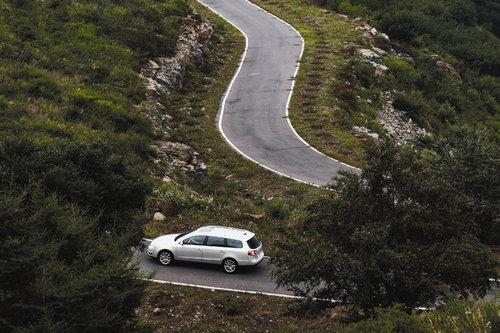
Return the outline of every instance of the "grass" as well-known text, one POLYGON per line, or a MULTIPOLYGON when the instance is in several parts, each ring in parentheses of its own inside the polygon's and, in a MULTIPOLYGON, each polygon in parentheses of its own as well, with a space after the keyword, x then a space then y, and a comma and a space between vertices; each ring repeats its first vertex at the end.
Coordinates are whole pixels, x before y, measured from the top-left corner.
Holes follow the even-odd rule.
POLYGON ((156 285, 150 286, 144 302, 137 312, 144 326, 155 327, 157 332, 253 332, 331 332, 341 330, 342 324, 336 321, 336 313, 333 309, 319 311, 314 315, 305 316, 292 312, 297 301, 288 299, 262 295, 238 294, 228 292, 169 285, 156 285))
POLYGON ((302 0, 254 0, 253 2, 291 24, 300 32, 305 41, 305 48, 299 71, 295 88, 290 107, 290 115, 292 123, 299 134, 314 147, 326 154, 344 162, 357 166, 361 166, 365 156, 365 141, 352 135, 351 131, 353 125, 357 125, 355 111, 340 98, 341 92, 350 91, 352 87, 342 78, 342 71, 352 56, 348 51, 354 45, 362 44, 359 32, 355 30, 356 23, 345 19, 336 14, 302 0))
POLYGON ((306 206, 317 197, 328 195, 328 191, 297 182, 269 171, 244 158, 232 149, 223 139, 216 125, 216 119, 221 99, 237 67, 244 48, 244 37, 229 24, 195 1, 189 3, 201 14, 210 18, 215 24, 216 35, 214 43, 211 47, 211 57, 209 65, 202 69, 191 68, 186 78, 184 90, 170 95, 164 102, 168 113, 173 117, 172 126, 172 140, 188 144, 196 150, 208 167, 206 173, 196 175, 179 173, 172 176, 174 183, 158 184, 154 195, 149 199, 148 213, 151 217, 155 211, 160 211, 168 217, 166 221, 151 221, 146 225, 145 234, 149 237, 154 237, 162 234, 184 230, 208 224, 215 224, 246 228, 256 232, 266 246, 266 252, 272 254, 275 241, 283 228, 292 228, 302 221, 306 206))
POLYGON ((495 332, 500 325, 499 304, 494 299, 490 302, 467 300, 455 300, 446 307, 435 311, 406 313, 397 307, 380 309, 376 318, 364 320, 356 323, 350 323, 347 313, 340 307, 327 308, 323 306, 304 303, 297 300, 256 294, 247 294, 162 284, 150 284, 143 304, 135 310, 143 327, 153 329, 157 332, 283 332, 347 332, 351 333, 374 332, 415 332, 428 333, 451 332, 477 332, 486 333, 495 332))

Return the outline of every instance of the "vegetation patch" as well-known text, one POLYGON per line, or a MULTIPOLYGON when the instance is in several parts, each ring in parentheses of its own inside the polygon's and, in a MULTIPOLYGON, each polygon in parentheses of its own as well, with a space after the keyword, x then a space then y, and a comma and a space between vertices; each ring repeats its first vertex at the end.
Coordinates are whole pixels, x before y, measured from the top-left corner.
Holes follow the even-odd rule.
POLYGON ((142 234, 144 202, 153 189, 149 169, 152 161, 150 145, 154 134, 140 107, 145 91, 137 70, 147 58, 174 51, 181 21, 191 10, 183 0, 94 1, 54 0, 32 1, 0 1, 0 326, 0 331, 116 331, 135 330, 137 322, 133 310, 140 302, 145 284, 139 277, 137 270, 129 264, 131 245, 135 245, 142 234))
POLYGON ((402 332, 411 333, 464 332, 464 331, 492 333, 500 328, 500 306, 494 300, 487 302, 480 302, 457 300, 435 311, 423 312, 406 312, 397 306, 387 309, 378 309, 376 317, 351 324, 347 312, 341 307, 330 308, 316 307, 310 312, 311 306, 306 308, 301 301, 262 295, 254 295, 168 285, 150 285, 143 305, 137 309, 143 326, 155 328, 157 332, 319 332, 378 333, 402 332))
POLYGON ((362 44, 361 33, 355 30, 357 24, 334 13, 300 0, 255 0, 256 4, 283 19, 299 30, 305 41, 305 48, 290 106, 290 115, 293 126, 301 136, 314 147, 327 155, 352 165, 360 166, 365 159, 367 146, 370 141, 352 135, 352 126, 357 125, 365 126, 365 121, 355 106, 356 96, 351 83, 345 78, 344 69, 353 55, 346 51, 346 47, 358 47, 362 44))
POLYGON ((237 30, 204 7, 193 0, 192 5, 200 14, 208 16, 215 24, 215 38, 211 46, 210 58, 208 64, 201 68, 188 68, 183 89, 163 98, 167 113, 173 116, 171 139, 191 146, 199 153, 199 157, 207 166, 206 172, 179 172, 171 175, 171 181, 157 184, 154 192, 148 203, 148 215, 152 216, 157 210, 168 218, 164 221, 150 221, 146 226, 146 236, 153 237, 166 233, 182 231, 209 224, 217 224, 245 228, 253 231, 264 241, 266 253, 273 253, 275 240, 280 237, 279 229, 291 227, 302 218, 306 204, 313 198, 325 195, 328 191, 303 184, 275 174, 245 159, 228 145, 223 139, 216 125, 216 118, 220 104, 220 99, 235 72, 244 48, 244 39, 237 30))

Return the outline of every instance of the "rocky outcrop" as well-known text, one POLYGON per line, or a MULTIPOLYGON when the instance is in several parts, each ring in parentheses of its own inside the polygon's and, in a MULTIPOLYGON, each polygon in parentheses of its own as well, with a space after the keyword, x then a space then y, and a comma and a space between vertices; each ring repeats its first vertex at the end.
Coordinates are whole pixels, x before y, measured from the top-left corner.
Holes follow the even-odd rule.
MULTIPOLYGON (((390 40, 388 35, 380 32, 375 28, 366 23, 361 23, 357 28, 356 26, 356 30, 359 31, 363 32, 363 37, 370 40, 377 39, 379 38, 388 41, 390 40)), ((361 22, 361 18, 357 18, 353 21, 357 22, 361 22)))
MULTIPOLYGON (((149 60, 141 70, 141 75, 146 88, 146 104, 144 110, 145 115, 151 120, 154 129, 161 134, 165 140, 170 136, 170 125, 172 117, 167 112, 162 102, 162 97, 178 90, 182 89, 185 72, 188 65, 202 66, 206 64, 208 57, 209 47, 214 31, 213 24, 196 13, 185 18, 182 24, 180 35, 176 45, 175 54, 169 57, 160 57, 149 60)), ((198 172, 206 170, 206 165, 200 161, 199 154, 191 147, 182 143, 159 140, 154 143, 153 147, 156 152, 157 158, 155 162, 160 165, 159 172, 168 172, 173 169, 189 172, 198 172)), ((164 182, 171 182, 170 178, 162 174, 158 174, 164 182)))
POLYGON ((450 75, 458 82, 461 83, 462 81, 461 76, 459 72, 454 66, 447 62, 443 60, 440 56, 436 54, 432 54, 431 57, 435 60, 438 67, 444 72, 450 75))
POLYGON ((167 136, 169 131, 169 122, 171 118, 166 112, 165 108, 161 102, 161 96, 172 92, 182 88, 185 71, 189 63, 198 66, 202 65, 207 61, 208 47, 213 35, 214 29, 211 22, 196 14, 185 17, 182 24, 181 31, 176 47, 174 56, 168 57, 160 57, 149 60, 147 64, 141 69, 141 77, 143 78, 146 88, 146 99, 145 114, 152 122, 155 129, 167 136))
POLYGON ((381 56, 388 54, 383 50, 374 47, 373 50, 365 49, 359 49, 358 54, 363 62, 370 64, 371 66, 375 68, 375 75, 384 75, 389 69, 387 66, 383 65, 383 62, 381 56))
POLYGON ((410 118, 406 119, 403 118, 404 110, 398 110, 393 107, 394 100, 392 95, 390 92, 386 92, 383 96, 386 102, 377 115, 377 119, 384 127, 387 131, 388 135, 399 145, 404 144, 411 144, 418 137, 428 135, 427 131, 416 124, 410 118))
POLYGON ((157 155, 156 163, 160 163, 174 167, 183 171, 194 172, 202 172, 207 169, 206 165, 200 160, 199 155, 193 148, 183 143, 164 141, 156 141, 154 145, 157 155))
MULTIPOLYGON (((365 63, 370 64, 375 70, 375 75, 384 75, 389 71, 388 67, 384 65, 384 57, 389 56, 396 57, 407 61, 413 64, 414 60, 410 55, 397 51, 387 43, 391 39, 385 34, 380 32, 366 23, 360 18, 353 20, 360 23, 356 30, 361 31, 363 37, 369 48, 358 49, 357 54, 360 60, 365 63)), ((427 135, 426 130, 420 127, 410 119, 404 116, 404 110, 398 110, 393 107, 394 100, 391 92, 384 92, 383 97, 384 103, 376 118, 378 122, 382 124, 388 134, 398 145, 405 144, 411 144, 417 137, 427 135)), ((370 137, 375 140, 378 140, 378 135, 363 127, 354 126, 353 131, 355 135, 360 136, 370 137)))
POLYGON ((376 141, 380 140, 379 139, 379 135, 378 134, 373 132, 367 128, 366 127, 358 126, 353 126, 353 128, 352 128, 355 135, 359 137, 359 136, 364 137, 369 137, 376 141))

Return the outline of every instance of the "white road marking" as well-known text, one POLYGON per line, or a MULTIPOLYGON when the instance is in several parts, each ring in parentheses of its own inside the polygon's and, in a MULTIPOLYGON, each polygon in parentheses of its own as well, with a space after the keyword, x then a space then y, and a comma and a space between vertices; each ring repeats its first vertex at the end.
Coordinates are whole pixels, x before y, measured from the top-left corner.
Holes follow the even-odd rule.
MULTIPOLYGON (((218 128, 224 139, 232 148, 245 158, 268 170, 285 177, 290 178, 296 181, 318 187, 322 187, 322 186, 299 179, 281 172, 265 165, 255 160, 247 155, 235 146, 228 138, 224 132, 222 126, 222 120, 224 113, 226 101, 233 85, 243 65, 248 49, 249 42, 246 33, 230 20, 200 0, 196 0, 201 4, 225 20, 242 33, 245 39, 245 49, 239 63, 237 70, 232 78, 228 87, 224 93, 219 112, 217 124, 218 128)), ((297 62, 295 73, 292 79, 292 85, 286 105, 286 116, 289 126, 297 137, 300 140, 316 152, 336 162, 354 169, 361 170, 357 168, 349 165, 332 158, 322 153, 313 147, 302 138, 296 131, 292 125, 289 116, 289 108, 295 84, 295 78, 298 72, 300 65, 300 61, 304 52, 305 42, 300 32, 288 23, 275 15, 263 9, 257 5, 247 0, 243 0, 262 11, 281 21, 295 31, 301 40, 301 53, 297 62)))
POLYGON ((191 287, 196 288, 213 290, 233 292, 243 293, 250 294, 262 295, 278 297, 297 299, 303 299, 303 297, 293 295, 283 294, 264 292, 252 291, 237 289, 225 288, 219 287, 215 287, 203 285, 192 284, 176 282, 167 281, 163 280, 149 279, 143 279, 150 282, 163 284, 167 284, 183 286, 191 287))
MULTIPOLYGON (((242 33, 245 38, 245 50, 240 60, 238 68, 232 78, 230 83, 223 96, 221 107, 218 116, 218 128, 226 142, 235 150, 247 159, 257 164, 266 169, 288 178, 304 183, 318 187, 322 187, 321 186, 298 179, 275 170, 262 164, 248 156, 237 148, 226 136, 221 125, 226 100, 231 88, 241 69, 248 49, 248 37, 241 29, 228 19, 223 16, 207 5, 201 2, 201 0, 196 0, 201 4, 225 20, 242 33)), ((296 132, 289 119, 289 106, 295 84, 295 78, 298 72, 300 65, 300 60, 302 57, 304 50, 305 43, 301 34, 291 25, 273 14, 266 11, 257 5, 247 0, 243 0, 273 16, 293 29, 300 36, 302 43, 302 47, 301 54, 297 63, 296 69, 286 107, 286 115, 289 125, 295 134, 302 142, 310 147, 317 152, 337 162, 357 170, 361 170, 360 169, 332 158, 320 152, 309 144, 296 132)), ((217 290, 253 294, 299 299, 304 298, 299 296, 282 294, 241 290, 228 288, 214 287, 202 285, 182 283, 163 280, 145 279, 144 280, 155 283, 168 284, 192 287, 204 289, 217 290)), ((490 279, 490 281, 500 283, 500 280, 490 279)), ((145 241, 151 241, 151 239, 144 238, 145 241)), ((264 257, 270 259, 270 257, 266 256, 264 257)))

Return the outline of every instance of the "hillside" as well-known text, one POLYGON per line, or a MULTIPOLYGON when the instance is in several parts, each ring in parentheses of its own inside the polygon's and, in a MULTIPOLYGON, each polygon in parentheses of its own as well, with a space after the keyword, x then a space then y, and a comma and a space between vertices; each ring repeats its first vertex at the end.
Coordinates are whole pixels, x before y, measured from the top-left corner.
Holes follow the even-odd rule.
MULTIPOLYGON (((383 11, 400 7, 371 1, 254 0, 298 28, 305 38, 306 47, 290 107, 293 126, 314 147, 345 162, 368 167, 364 175, 350 175, 327 189, 309 186, 272 173, 243 158, 225 142, 215 124, 221 100, 244 51, 244 38, 235 28, 194 0, 66 0, 0 1, 0 331, 122 332, 135 331, 326 331, 367 332, 403 326, 409 331, 432 332, 460 325, 494 331, 498 325, 498 305, 457 300, 448 294, 484 293, 489 287, 495 262, 483 243, 499 244, 500 236, 498 216, 498 143, 496 134, 498 73, 492 73, 496 55, 479 49, 475 63, 457 55, 450 45, 437 43, 440 38, 426 34, 406 40, 388 30, 391 40, 384 39, 383 11), (282 281, 298 279, 300 285, 312 285, 326 276, 343 275, 339 289, 321 296, 343 299, 340 306, 331 302, 306 302, 169 285, 147 284, 132 264, 132 248, 142 236, 150 238, 212 224, 244 228, 259 234, 267 255, 281 257, 282 281), (399 109, 398 120, 435 134, 435 139, 402 148, 382 141, 389 132, 376 114, 389 100, 399 109), (427 306, 445 294, 451 305, 430 314, 408 311, 413 305, 427 306), (363 61, 363 50, 386 52, 374 62, 363 61), (489 130, 451 127, 466 123, 484 125, 489 130), (360 300, 372 300, 369 306, 359 307, 360 300), (310 272, 326 274, 319 279, 310 272)), ((496 17, 490 13, 495 3, 477 2, 477 16, 468 27, 490 42, 497 40, 496 17)), ((451 19, 450 30, 463 28, 451 19)))
POLYGON ((396 90, 395 107, 402 110, 420 125, 434 133, 445 131, 450 125, 463 124, 482 124, 498 131, 500 84, 500 43, 498 25, 500 18, 500 7, 496 1, 457 0, 453 1, 383 1, 353 0, 349 1, 325 0, 314 0, 314 2, 328 9, 351 16, 352 18, 361 17, 389 36, 392 42, 377 41, 377 46, 387 51, 390 46, 411 56, 405 60, 397 60, 387 56, 383 61, 393 74, 386 78, 380 78, 359 69, 355 73, 363 81, 362 87, 371 90, 373 98, 373 90, 396 90))
POLYGON ((137 271, 128 265, 130 244, 135 244, 143 229, 142 211, 145 198, 153 189, 147 170, 151 155, 150 143, 155 135, 149 122, 140 112, 145 98, 145 88, 139 76, 139 68, 150 57, 172 54, 180 31, 181 21, 191 10, 184 1, 87 1, 67 0, 62 1, 0 1, 0 254, 0 280, 2 299, 0 303, 0 330, 8 331, 14 327, 47 331, 72 331, 110 329, 119 331, 134 324, 132 312, 140 300, 144 283, 137 279, 137 271))

